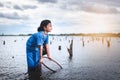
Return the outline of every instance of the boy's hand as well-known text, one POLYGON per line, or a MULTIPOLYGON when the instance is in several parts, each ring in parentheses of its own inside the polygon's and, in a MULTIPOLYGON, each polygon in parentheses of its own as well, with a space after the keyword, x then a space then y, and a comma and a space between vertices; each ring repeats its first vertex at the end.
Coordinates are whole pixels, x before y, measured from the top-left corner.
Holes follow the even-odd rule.
POLYGON ((43 63, 43 58, 41 58, 40 61, 40 63, 43 63))

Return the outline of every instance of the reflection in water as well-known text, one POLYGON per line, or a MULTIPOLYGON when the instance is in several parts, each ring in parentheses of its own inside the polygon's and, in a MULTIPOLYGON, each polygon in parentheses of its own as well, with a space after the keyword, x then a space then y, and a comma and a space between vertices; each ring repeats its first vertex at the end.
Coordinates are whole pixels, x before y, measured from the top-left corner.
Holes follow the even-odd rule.
POLYGON ((82 43, 83 48, 85 45, 83 40, 82 43))
POLYGON ((109 49, 110 45, 110 41, 107 41, 107 46, 109 49))
POLYGON ((69 58, 72 59, 73 53, 73 40, 71 40, 70 48, 67 48, 69 54, 69 58))
POLYGON ((14 56, 11 57, 14 58, 14 56))
POLYGON ((70 44, 70 39, 69 42, 70 44))
MULTIPOLYGON (((111 38, 109 37, 93 37, 92 35, 92 41, 99 41, 97 42, 101 41, 103 45, 105 42, 106 40, 106 42, 108 49, 111 45, 110 41, 111 43, 111 38)), ((84 42, 85 42, 82 37, 82 45, 84 48, 84 42)))
POLYGON ((104 44, 104 37, 102 37, 102 44, 104 44))
POLYGON ((17 40, 14 40, 15 43, 17 40))
POLYGON ((58 40, 61 41, 61 39, 58 40))
POLYGON ((52 43, 52 41, 50 41, 50 46, 52 43))
POLYGON ((66 35, 65 40, 67 40, 67 36, 66 35))
POLYGON ((59 44, 58 49, 59 50, 61 50, 61 46, 59 44))
POLYGON ((94 43, 94 37, 92 35, 92 40, 94 43))
POLYGON ((3 45, 5 45, 5 39, 3 42, 3 45))
POLYGON ((84 37, 82 37, 82 46, 84 47, 85 46, 84 41, 84 37))
POLYGON ((89 43, 89 40, 86 42, 89 43))
POLYGON ((54 40, 54 37, 52 37, 52 40, 54 40))
POLYGON ((106 39, 108 49, 110 47, 110 43, 111 39, 110 36, 108 39, 106 39))

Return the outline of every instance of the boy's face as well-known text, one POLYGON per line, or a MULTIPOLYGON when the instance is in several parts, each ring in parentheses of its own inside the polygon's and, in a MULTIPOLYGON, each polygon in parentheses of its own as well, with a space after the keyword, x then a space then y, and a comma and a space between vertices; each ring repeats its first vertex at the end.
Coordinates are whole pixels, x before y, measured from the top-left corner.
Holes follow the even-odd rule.
POLYGON ((51 32, 52 28, 52 26, 50 22, 45 28, 45 31, 50 32, 51 32))

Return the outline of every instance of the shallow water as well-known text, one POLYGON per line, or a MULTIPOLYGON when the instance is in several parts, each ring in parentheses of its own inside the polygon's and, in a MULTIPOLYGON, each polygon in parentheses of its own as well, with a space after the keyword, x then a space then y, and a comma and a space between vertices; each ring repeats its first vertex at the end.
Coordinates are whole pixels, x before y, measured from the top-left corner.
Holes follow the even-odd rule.
MULTIPOLYGON (((41 80, 120 80, 120 48, 119 50, 120 44, 120 38, 116 37, 103 37, 105 38, 99 37, 91 37, 73 36, 50 36, 50 50, 52 58, 54 59, 62 65, 63 69, 60 70, 55 73, 53 73, 50 71, 44 68, 42 68, 42 73, 41 80), (72 58, 69 58, 69 54, 67 48, 70 48, 71 40, 73 40, 73 44, 72 48, 73 50, 73 54, 72 58), (59 45, 61 48, 61 50, 59 50, 59 45)), ((0 80, 22 80, 27 79, 28 76, 27 73, 26 54, 25 52, 27 51, 25 50, 26 40, 27 40, 29 36, 1 36, 0 39, 0 80)))

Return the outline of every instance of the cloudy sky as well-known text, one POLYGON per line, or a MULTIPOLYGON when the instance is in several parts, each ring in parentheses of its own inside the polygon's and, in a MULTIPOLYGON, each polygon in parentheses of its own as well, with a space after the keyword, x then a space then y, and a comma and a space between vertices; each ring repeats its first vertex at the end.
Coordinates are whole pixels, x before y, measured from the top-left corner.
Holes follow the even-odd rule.
POLYGON ((51 33, 90 33, 109 32, 120 32, 120 0, 1 0, 0 3, 0 34, 4 33, 5 34, 24 34, 33 33, 37 32, 37 28, 40 24, 41 20, 48 19, 50 19, 52 22, 53 29, 51 33))

